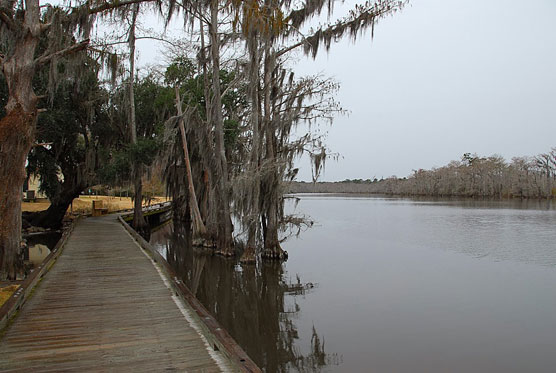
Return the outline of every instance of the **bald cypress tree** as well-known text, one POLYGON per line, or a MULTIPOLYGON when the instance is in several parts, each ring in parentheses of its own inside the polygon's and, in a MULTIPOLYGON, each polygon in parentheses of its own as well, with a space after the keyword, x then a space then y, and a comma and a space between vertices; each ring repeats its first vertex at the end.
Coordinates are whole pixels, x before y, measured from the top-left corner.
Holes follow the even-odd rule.
POLYGON ((300 6, 289 1, 271 0, 235 1, 235 21, 242 33, 248 55, 248 87, 251 106, 251 128, 250 155, 246 175, 239 179, 241 186, 233 189, 239 193, 234 202, 236 206, 242 208, 243 222, 247 227, 248 236, 246 249, 242 257, 242 262, 253 262, 258 251, 265 259, 283 259, 288 256, 280 247, 279 231, 285 229, 287 225, 304 223, 302 219, 295 219, 284 216, 284 182, 295 177, 294 159, 302 153, 308 152, 313 162, 314 177, 317 178, 329 154, 320 137, 313 136, 310 132, 295 141, 291 139, 292 131, 301 123, 312 123, 319 120, 331 120, 333 113, 342 110, 331 96, 338 86, 333 82, 316 76, 298 79, 286 63, 289 54, 299 49, 314 59, 320 49, 329 50, 333 41, 347 35, 356 40, 362 31, 370 29, 372 33, 378 20, 401 9, 405 3, 400 1, 387 1, 369 2, 356 6, 346 17, 312 31, 309 35, 300 35, 300 28, 324 10, 331 14, 333 2, 320 0, 303 2, 300 6))
MULTIPOLYGON (((192 30, 198 25, 200 46, 198 55, 199 69, 204 81, 205 123, 204 130, 207 146, 201 149, 191 148, 191 159, 197 155, 205 163, 199 170, 211 172, 195 174, 195 179, 201 180, 200 196, 210 196, 206 200, 200 199, 200 210, 209 235, 213 234, 216 250, 225 255, 233 255, 231 215, 235 215, 242 228, 236 237, 246 234, 246 247, 241 260, 245 262, 254 262, 258 254, 267 259, 284 259, 287 255, 281 248, 280 232, 293 225, 305 225, 304 219, 285 216, 283 195, 285 182, 295 177, 294 159, 303 153, 308 153, 313 161, 314 178, 317 178, 330 154, 324 145, 321 137, 313 135, 310 130, 298 139, 292 138, 295 130, 300 124, 331 120, 333 114, 342 110, 332 97, 338 85, 332 81, 317 76, 298 78, 286 64, 292 52, 299 50, 314 58, 320 49, 329 49, 333 41, 347 35, 355 40, 363 30, 373 30, 377 20, 402 8, 404 2, 389 0, 370 2, 357 6, 345 17, 302 36, 300 28, 323 11, 332 12, 332 2, 322 0, 294 3, 284 0, 254 0, 223 2, 208 0, 196 3, 173 3, 176 9, 184 12, 186 24, 192 30), (245 44, 246 57, 238 63, 246 89, 250 112, 241 124, 242 158, 232 163, 226 150, 221 81, 221 63, 227 56, 222 53, 222 45, 233 42, 236 46, 240 42, 245 44), (222 23, 231 19, 231 25, 222 23)), ((188 116, 192 120, 200 117, 188 116)))

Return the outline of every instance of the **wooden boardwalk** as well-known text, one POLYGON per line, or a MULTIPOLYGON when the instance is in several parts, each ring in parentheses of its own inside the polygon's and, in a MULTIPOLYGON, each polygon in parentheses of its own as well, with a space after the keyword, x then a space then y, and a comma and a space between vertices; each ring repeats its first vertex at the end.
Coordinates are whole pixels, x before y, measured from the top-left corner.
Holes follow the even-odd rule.
POLYGON ((21 371, 29 372, 96 371, 122 372, 194 371, 213 372, 232 369, 229 363, 217 352, 210 350, 191 317, 187 316, 189 311, 177 303, 153 262, 145 255, 119 222, 113 215, 97 218, 89 218, 79 222, 67 243, 62 255, 46 275, 13 323, 0 338, 0 372, 21 371))

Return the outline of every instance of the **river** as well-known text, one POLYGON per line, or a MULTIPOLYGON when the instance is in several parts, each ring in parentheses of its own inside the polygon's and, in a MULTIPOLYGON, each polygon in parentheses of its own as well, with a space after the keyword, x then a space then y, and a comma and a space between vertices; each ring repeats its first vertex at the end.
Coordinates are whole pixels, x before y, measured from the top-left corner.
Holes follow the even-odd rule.
POLYGON ((186 232, 170 226, 155 233, 151 240, 168 259, 199 299, 230 333, 258 365, 268 371, 411 372, 553 372, 556 366, 556 206, 548 201, 486 201, 424 200, 342 195, 298 195, 299 204, 289 203, 288 210, 311 216, 316 222, 312 228, 285 242, 283 246, 290 254, 286 263, 242 267, 233 261, 195 251, 188 245, 186 232))

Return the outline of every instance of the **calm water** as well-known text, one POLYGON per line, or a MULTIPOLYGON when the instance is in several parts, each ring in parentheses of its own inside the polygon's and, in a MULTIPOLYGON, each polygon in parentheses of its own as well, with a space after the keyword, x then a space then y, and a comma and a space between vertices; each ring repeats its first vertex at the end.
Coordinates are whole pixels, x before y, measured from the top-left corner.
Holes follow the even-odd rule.
POLYGON ((314 227, 283 244, 291 256, 286 264, 242 267, 232 261, 200 254, 188 248, 185 232, 162 230, 153 235, 154 241, 199 298, 255 361, 268 371, 423 372, 556 372, 556 207, 546 202, 518 202, 435 201, 325 195, 302 195, 295 210, 310 216, 318 222, 314 227))
POLYGON ((27 241, 28 246, 28 250, 24 254, 25 260, 29 262, 34 267, 40 265, 46 257, 50 254, 51 250, 55 247, 58 241, 61 237, 61 233, 57 231, 40 234, 36 234, 27 236, 25 238, 27 241))

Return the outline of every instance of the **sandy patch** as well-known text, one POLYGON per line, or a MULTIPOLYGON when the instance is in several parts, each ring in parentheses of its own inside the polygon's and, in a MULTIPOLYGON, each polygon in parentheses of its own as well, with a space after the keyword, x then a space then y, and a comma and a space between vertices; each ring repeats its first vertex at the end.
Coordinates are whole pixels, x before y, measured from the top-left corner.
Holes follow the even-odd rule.
POLYGON ((2 287, 0 289, 0 307, 4 304, 19 287, 19 285, 8 285, 10 286, 2 287))

